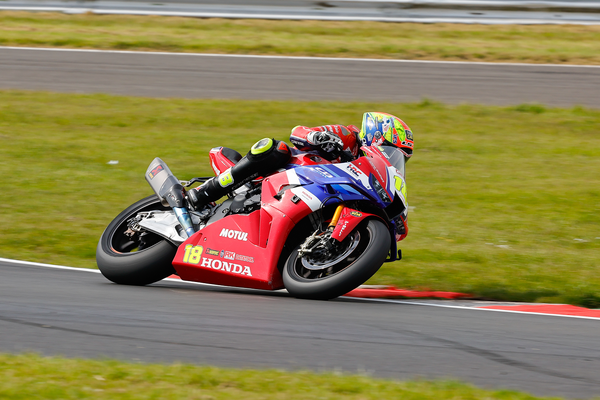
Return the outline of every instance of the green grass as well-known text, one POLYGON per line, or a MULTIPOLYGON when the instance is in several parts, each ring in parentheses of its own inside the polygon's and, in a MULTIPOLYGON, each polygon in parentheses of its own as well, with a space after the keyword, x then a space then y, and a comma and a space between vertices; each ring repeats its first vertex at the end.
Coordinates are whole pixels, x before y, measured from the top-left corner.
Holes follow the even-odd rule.
POLYGON ((229 399, 290 399, 339 399, 344 400, 393 399, 414 400, 437 399, 472 400, 533 400, 542 398, 511 390, 485 390, 455 381, 427 381, 421 380, 405 382, 331 373, 287 372, 276 370, 241 370, 178 364, 171 365, 128 363, 111 360, 101 361, 43 357, 31 354, 17 356, 0 354, 0 398, 7 400, 54 399, 66 400, 87 398, 100 399, 191 399, 206 400, 229 399))
POLYGON ((0 168, 2 200, 0 204, 0 257, 4 257, 93 268, 97 240, 106 225, 129 204, 152 193, 143 176, 149 162, 159 155, 182 180, 211 173, 207 153, 210 148, 221 144, 245 152, 254 142, 265 136, 286 140, 292 126, 334 123, 359 124, 364 111, 382 110, 400 116, 413 128, 416 143, 415 154, 407 166, 409 202, 413 208, 409 214, 410 235, 401 244, 404 260, 384 265, 369 283, 465 292, 484 298, 503 300, 565 302, 600 308, 600 111, 578 107, 563 109, 529 105, 510 107, 492 107, 471 105, 448 106, 428 101, 413 104, 320 102, 153 99, 102 95, 80 95, 0 90, 0 168), (107 165, 109 160, 119 160, 119 165, 107 165))
POLYGON ((75 15, 2 11, 0 15, 0 46, 28 46, 193 52, 341 57, 369 57, 373 58, 545 63, 600 64, 600 26, 508 25, 426 24, 402 23, 244 20, 200 19, 173 17, 75 15))

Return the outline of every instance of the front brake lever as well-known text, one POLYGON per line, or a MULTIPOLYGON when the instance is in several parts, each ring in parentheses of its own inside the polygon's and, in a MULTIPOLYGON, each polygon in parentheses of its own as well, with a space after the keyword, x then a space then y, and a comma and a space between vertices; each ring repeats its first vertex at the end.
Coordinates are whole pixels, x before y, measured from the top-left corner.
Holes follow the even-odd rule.
POLYGON ((195 183, 203 183, 212 178, 210 177, 195 177, 188 181, 186 181, 180 180, 180 184, 186 188, 194 184, 195 183))

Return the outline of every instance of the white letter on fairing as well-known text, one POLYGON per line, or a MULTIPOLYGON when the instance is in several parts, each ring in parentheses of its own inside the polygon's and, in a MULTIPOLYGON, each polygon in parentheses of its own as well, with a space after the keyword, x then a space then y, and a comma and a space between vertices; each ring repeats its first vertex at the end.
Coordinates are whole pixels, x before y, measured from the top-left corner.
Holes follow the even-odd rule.
POLYGON ((211 265, 210 264, 211 260, 207 258, 203 257, 202 259, 202 263, 201 265, 202 267, 206 267, 210 268, 211 265))
POLYGON ((238 264, 232 264, 233 266, 234 267, 232 272, 237 273, 235 274, 240 274, 242 271, 242 266, 238 264))
POLYGON ((219 260, 213 260, 212 263, 212 268, 216 270, 220 270, 221 268, 221 261, 219 260), (217 265, 218 262, 218 267, 217 265))
POLYGON ((242 275, 252 276, 250 268, 248 266, 244 266, 244 271, 243 269, 242 275))
POLYGON ((230 272, 231 270, 231 264, 226 262, 223 262, 222 269, 225 271, 230 272))

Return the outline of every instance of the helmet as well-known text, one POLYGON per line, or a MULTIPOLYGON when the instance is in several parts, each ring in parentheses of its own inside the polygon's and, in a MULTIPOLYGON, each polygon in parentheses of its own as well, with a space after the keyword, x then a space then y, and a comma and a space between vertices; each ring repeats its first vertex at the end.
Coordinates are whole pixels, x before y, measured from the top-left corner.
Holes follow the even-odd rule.
POLYGON ((404 154, 407 159, 411 157, 414 145, 412 132, 408 126, 400 119, 390 114, 379 112, 368 112, 363 115, 362 126, 359 135, 363 146, 380 145, 391 145, 399 148, 404 154))

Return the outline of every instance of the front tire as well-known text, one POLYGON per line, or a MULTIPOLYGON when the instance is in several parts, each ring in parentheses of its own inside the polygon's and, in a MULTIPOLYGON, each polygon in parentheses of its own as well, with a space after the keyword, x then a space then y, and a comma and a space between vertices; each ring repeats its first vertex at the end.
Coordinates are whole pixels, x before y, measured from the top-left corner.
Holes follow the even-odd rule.
POLYGON ((391 237, 388 229, 382 221, 371 219, 362 223, 352 232, 348 235, 347 240, 358 237, 358 243, 351 253, 332 266, 325 264, 328 268, 321 271, 307 269, 298 254, 299 246, 293 251, 284 267, 282 275, 284 285, 288 292, 295 297, 309 299, 326 300, 338 297, 354 289, 366 281, 377 272, 386 259, 391 245, 391 237))
POLYGON ((101 236, 97 247, 96 258, 98 267, 103 275, 111 281, 118 284, 137 285, 147 285, 162 280, 175 272, 172 261, 176 253, 177 247, 165 239, 155 234, 147 232, 142 235, 136 234, 132 236, 126 234, 128 227, 128 221, 142 211, 158 210, 162 211, 170 209, 162 206, 157 196, 150 196, 135 203, 122 212, 110 223, 101 236))

